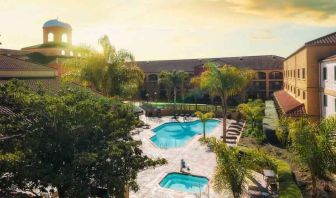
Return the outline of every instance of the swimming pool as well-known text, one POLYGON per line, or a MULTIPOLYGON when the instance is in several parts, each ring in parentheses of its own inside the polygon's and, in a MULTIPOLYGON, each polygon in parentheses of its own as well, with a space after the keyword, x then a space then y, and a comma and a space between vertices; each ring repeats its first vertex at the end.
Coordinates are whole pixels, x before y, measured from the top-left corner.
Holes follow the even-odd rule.
MULTIPOLYGON (((196 135, 198 134, 202 134, 203 132, 203 124, 198 119, 197 121, 189 122, 171 122, 165 123, 159 126, 152 130, 157 134, 151 138, 151 141, 159 147, 162 148, 171 148, 182 147, 196 135)), ((217 127, 220 121, 216 120, 210 120, 206 122, 206 133, 211 133, 215 127, 217 127)))
POLYGON ((164 177, 160 183, 160 186, 165 188, 177 190, 187 192, 191 192, 195 193, 202 192, 204 191, 209 181, 206 177, 197 176, 193 175, 189 175, 178 173, 170 173, 164 177))

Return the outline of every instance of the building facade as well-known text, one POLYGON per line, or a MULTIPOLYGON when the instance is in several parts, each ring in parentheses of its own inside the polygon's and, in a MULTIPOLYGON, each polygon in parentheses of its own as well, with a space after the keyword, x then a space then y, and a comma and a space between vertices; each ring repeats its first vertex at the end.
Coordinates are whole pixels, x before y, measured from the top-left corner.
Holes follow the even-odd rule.
POLYGON ((318 120, 321 116, 320 83, 320 61, 336 53, 336 32, 308 42, 303 46, 286 58, 284 62, 284 90, 274 94, 278 109, 278 113, 291 116, 301 116, 302 114, 306 114, 312 118, 318 120))
POLYGON ((320 62, 320 100, 322 104, 321 105, 321 117, 326 117, 334 115, 336 115, 336 55, 327 58, 320 62))
MULTIPOLYGON (((150 99, 159 98, 164 98, 167 94, 165 88, 159 82, 160 73, 163 71, 181 70, 189 73, 189 77, 185 84, 186 84, 186 94, 192 87, 190 80, 192 77, 200 75, 204 70, 203 65, 209 62, 215 63, 219 66, 227 65, 234 66, 241 68, 247 68, 255 70, 256 76, 252 81, 245 93, 247 98, 256 99, 269 99, 274 92, 283 88, 283 62, 284 58, 272 55, 265 55, 263 56, 228 57, 220 58, 198 59, 167 60, 153 61, 138 61, 137 63, 143 70, 146 76, 143 90, 149 95, 150 99)), ((178 95, 181 95, 181 90, 178 90, 178 95)))

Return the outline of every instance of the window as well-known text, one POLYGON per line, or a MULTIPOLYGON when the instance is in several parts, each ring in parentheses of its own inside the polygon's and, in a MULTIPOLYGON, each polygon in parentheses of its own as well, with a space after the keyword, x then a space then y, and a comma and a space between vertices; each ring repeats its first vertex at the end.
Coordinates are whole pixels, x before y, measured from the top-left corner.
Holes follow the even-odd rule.
POLYGON ((74 54, 71 50, 70 52, 70 56, 73 56, 74 54))
POLYGON ((296 76, 296 70, 294 70, 293 75, 294 79, 296 76))
POLYGON ((335 101, 335 106, 334 104, 335 108, 335 113, 336 111, 336 97, 334 103, 335 101))
POLYGON ((62 35, 61 41, 65 43, 69 42, 68 41, 67 33, 66 35, 65 33, 63 34, 62 35))
POLYGON ((302 68, 302 78, 305 79, 305 68, 302 68))
POLYGON ((303 94, 303 99, 305 99, 306 95, 304 91, 303 90, 302 96, 303 94))
POLYGON ((300 70, 298 68, 297 73, 299 79, 300 77, 300 70))
POLYGON ((298 96, 300 96, 300 90, 298 88, 298 96))
POLYGON ((54 34, 50 32, 49 34, 48 32, 48 39, 47 37, 48 41, 49 42, 53 42, 54 40, 54 34))
POLYGON ((324 94, 323 99, 324 103, 323 101, 324 107, 326 107, 328 106, 328 97, 329 96, 325 95, 324 94))
POLYGON ((334 79, 336 82, 336 66, 334 66, 334 79))
POLYGON ((323 69, 323 80, 327 80, 327 68, 325 66, 323 69))
POLYGON ((65 55, 65 51, 63 49, 61 52, 61 55, 65 56, 63 55, 65 55))
POLYGON ((292 77, 292 70, 290 70, 290 77, 292 77))

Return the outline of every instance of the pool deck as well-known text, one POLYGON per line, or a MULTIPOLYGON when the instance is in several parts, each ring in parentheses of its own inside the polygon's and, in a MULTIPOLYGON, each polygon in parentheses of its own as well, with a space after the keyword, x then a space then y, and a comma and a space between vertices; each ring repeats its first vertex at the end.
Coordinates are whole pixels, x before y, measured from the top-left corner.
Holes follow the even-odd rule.
MULTIPOLYGON (((216 164, 215 154, 211 152, 208 152, 206 146, 201 145, 198 140, 203 135, 197 135, 183 147, 179 148, 162 149, 157 147, 150 139, 155 133, 150 130, 166 122, 172 121, 170 117, 156 118, 146 118, 142 117, 141 119, 151 125, 151 129, 145 129, 138 135, 134 135, 134 139, 141 140, 143 145, 141 147, 144 153, 150 157, 155 158, 159 157, 164 158, 168 161, 168 164, 155 168, 156 169, 151 168, 143 171, 138 174, 137 182, 138 182, 140 189, 137 193, 130 191, 130 197, 139 197, 154 198, 163 197, 168 198, 200 197, 200 193, 187 193, 163 188, 159 186, 160 181, 169 173, 174 172, 180 172, 180 160, 184 159, 191 170, 190 173, 194 175, 204 176, 208 178, 210 184, 216 164)), ((202 197, 207 197, 208 193, 212 198, 221 197, 230 197, 228 196, 216 194, 211 187, 207 187, 204 193, 202 193, 202 197)), ((212 133, 207 134, 207 136, 213 136, 220 138, 222 131, 222 124, 220 123, 213 131, 212 133)), ((191 118, 191 120, 196 120, 196 118, 191 118)))
MULTIPOLYGON (((201 135, 197 135, 184 146, 179 148, 162 149, 156 146, 150 139, 155 133, 151 130, 164 123, 173 121, 170 117, 156 118, 147 118, 143 116, 140 118, 146 123, 150 125, 152 129, 144 129, 139 135, 133 135, 134 139, 142 141, 141 149, 143 150, 144 154, 152 158, 164 158, 169 162, 165 165, 154 168, 150 168, 139 173, 137 178, 137 182, 140 188, 137 192, 130 191, 130 197, 133 198, 190 198, 200 197, 223 198, 232 197, 230 192, 226 190, 223 194, 219 194, 214 191, 211 184, 216 165, 216 157, 214 153, 207 151, 207 147, 200 144, 198 140, 203 136, 201 135), (159 186, 160 181, 169 173, 174 172, 180 172, 180 160, 185 159, 187 165, 191 169, 190 173, 193 175, 203 176, 209 178, 209 184, 206 188, 205 192, 199 193, 189 193, 163 188, 159 186)), ((212 133, 207 134, 207 136, 213 136, 219 138, 222 134, 222 122, 220 122, 218 126, 214 129, 212 133)), ((234 121, 232 120, 227 120, 227 126, 234 121)), ((262 176, 258 175, 255 179, 262 180, 262 176)), ((190 121, 196 120, 197 119, 192 117, 190 121)), ((182 122, 184 121, 180 118, 182 122)))

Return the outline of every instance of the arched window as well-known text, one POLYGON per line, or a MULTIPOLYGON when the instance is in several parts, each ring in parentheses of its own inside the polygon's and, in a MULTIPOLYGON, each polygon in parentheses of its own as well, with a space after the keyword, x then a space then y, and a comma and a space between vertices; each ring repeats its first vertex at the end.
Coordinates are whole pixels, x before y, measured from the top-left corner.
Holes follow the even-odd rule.
POLYGON ((73 56, 74 55, 72 51, 70 51, 70 56, 73 56))
POLYGON ((81 57, 81 54, 79 52, 77 56, 80 57, 81 57))
MULTIPOLYGON (((270 73, 269 74, 269 79, 282 79, 283 77, 283 73, 279 71, 275 71, 270 73)), ((294 74, 295 76, 295 73, 294 74)))
POLYGON ((151 74, 148 76, 148 80, 151 81, 157 81, 158 79, 157 75, 155 74, 151 74))
POLYGON ((66 35, 65 33, 63 34, 62 35, 61 41, 65 43, 69 42, 68 41, 67 33, 66 35))
POLYGON ((266 73, 264 72, 257 72, 256 75, 256 77, 254 78, 259 79, 266 79, 266 73))
POLYGON ((48 42, 54 42, 54 34, 50 32, 49 34, 48 32, 48 42))
POLYGON ((65 56, 65 50, 62 50, 61 53, 62 56, 65 56))

